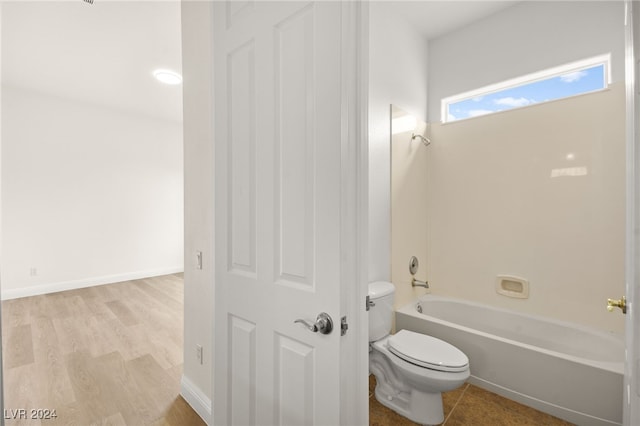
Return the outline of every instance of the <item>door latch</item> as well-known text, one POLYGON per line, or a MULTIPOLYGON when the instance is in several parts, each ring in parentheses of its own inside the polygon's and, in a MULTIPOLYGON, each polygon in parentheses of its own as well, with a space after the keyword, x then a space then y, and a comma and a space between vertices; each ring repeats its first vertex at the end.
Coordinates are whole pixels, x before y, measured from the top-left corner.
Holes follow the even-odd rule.
POLYGON ((375 306, 375 302, 374 302, 371 300, 369 295, 367 295, 366 298, 366 303, 365 301, 366 307, 366 311, 369 311, 371 307, 375 306))
POLYGON ((341 319, 341 336, 342 336, 346 335, 348 328, 347 317, 345 316, 344 315, 341 319))

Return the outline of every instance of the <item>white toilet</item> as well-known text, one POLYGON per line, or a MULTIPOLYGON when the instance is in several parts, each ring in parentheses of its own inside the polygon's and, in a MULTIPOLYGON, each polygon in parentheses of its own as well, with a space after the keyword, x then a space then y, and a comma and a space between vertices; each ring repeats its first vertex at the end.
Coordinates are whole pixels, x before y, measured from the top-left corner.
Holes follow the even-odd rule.
POLYGON ((369 284, 368 294, 370 299, 369 322, 369 340, 370 344, 369 371, 376 376, 375 398, 382 404, 413 421, 421 424, 432 425, 443 423, 444 419, 441 393, 458 388, 467 380, 470 374, 468 357, 461 351, 452 345, 437 338, 403 329, 394 335, 390 335, 393 315, 394 284, 387 282, 374 282, 369 284))

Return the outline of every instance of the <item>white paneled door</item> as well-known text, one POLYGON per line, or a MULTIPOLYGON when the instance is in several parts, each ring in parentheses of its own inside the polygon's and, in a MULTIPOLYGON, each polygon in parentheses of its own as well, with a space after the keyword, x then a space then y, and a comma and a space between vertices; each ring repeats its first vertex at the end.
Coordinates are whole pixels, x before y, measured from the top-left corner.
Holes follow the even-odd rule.
POLYGON ((345 420, 345 395, 341 395, 341 382, 362 380, 360 369, 345 368, 343 346, 350 336, 341 337, 341 317, 347 313, 347 299, 356 294, 358 263, 356 190, 358 178, 356 123, 353 105, 356 97, 354 49, 354 6, 348 2, 295 2, 231 1, 214 3, 214 91, 216 255, 214 396, 214 423, 224 425, 284 424, 289 425, 338 425, 345 420), (325 313, 333 320, 333 330, 325 335, 326 328, 313 326, 319 313, 325 313))

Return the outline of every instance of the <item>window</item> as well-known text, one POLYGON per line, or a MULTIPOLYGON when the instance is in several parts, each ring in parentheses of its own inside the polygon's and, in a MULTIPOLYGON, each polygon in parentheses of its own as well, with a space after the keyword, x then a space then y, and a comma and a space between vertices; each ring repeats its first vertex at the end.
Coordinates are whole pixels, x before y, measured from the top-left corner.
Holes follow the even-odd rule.
POLYGON ((442 122, 449 122, 498 112, 600 90, 607 88, 610 81, 610 54, 607 54, 542 71, 443 99, 442 104, 442 122))

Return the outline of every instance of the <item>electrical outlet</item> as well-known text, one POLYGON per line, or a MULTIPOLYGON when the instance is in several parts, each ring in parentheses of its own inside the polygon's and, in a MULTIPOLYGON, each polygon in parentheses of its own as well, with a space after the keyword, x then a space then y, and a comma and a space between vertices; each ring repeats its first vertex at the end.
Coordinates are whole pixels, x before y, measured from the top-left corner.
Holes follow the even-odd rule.
POLYGON ((31 268, 30 269, 30 276, 34 277, 37 276, 37 268, 33 267, 31 268))
POLYGON ((203 363, 203 348, 202 346, 197 344, 196 347, 196 357, 200 364, 202 365, 203 363))

